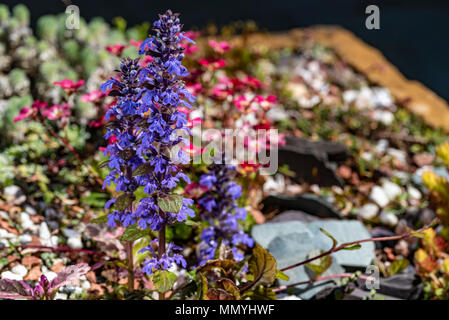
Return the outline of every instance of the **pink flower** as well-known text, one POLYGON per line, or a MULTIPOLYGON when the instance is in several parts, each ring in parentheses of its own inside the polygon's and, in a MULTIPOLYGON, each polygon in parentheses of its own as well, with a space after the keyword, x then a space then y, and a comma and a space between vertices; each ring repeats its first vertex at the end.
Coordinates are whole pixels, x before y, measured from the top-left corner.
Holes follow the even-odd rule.
POLYGON ((217 42, 214 40, 209 40, 208 42, 214 51, 220 54, 222 54, 231 49, 231 46, 225 41, 217 42))
POLYGON ((59 86, 67 92, 65 93, 72 93, 79 89, 85 82, 84 80, 80 80, 75 83, 72 80, 68 79, 63 79, 63 80, 58 82, 58 81, 53 84, 59 86))
POLYGON ((94 91, 85 94, 81 96, 81 100, 84 102, 89 103, 97 103, 102 101, 102 99, 107 95, 102 91, 98 90, 94 90, 94 91))
POLYGON ((131 39, 130 42, 130 44, 138 49, 139 49, 141 45, 143 42, 143 40, 139 41, 137 41, 133 39, 131 39))
POLYGON ((242 112, 246 110, 250 104, 249 100, 248 102, 245 96, 239 96, 238 98, 234 99, 233 103, 238 110, 242 112))
POLYGON ((201 83, 189 83, 187 84, 186 85, 187 90, 188 89, 190 93, 196 96, 197 95, 203 91, 203 87, 202 87, 201 83))
POLYGON ((191 182, 190 184, 186 186, 184 190, 187 195, 191 198, 196 198, 200 197, 203 193, 207 191, 207 188, 198 184, 194 182, 191 182))
POLYGON ((55 104, 49 108, 42 111, 42 115, 50 120, 54 120, 61 119, 68 117, 70 114, 70 106, 69 104, 61 105, 55 104))
POLYGON ((201 59, 198 61, 200 65, 204 66, 212 70, 212 71, 217 69, 224 68, 226 65, 226 61, 221 59, 211 58, 207 58, 209 59, 201 59))
POLYGON ((200 32, 198 31, 194 31, 191 30, 187 31, 183 33, 185 37, 189 38, 189 39, 193 40, 199 36, 200 36, 200 32))
POLYGON ((20 110, 18 115, 12 121, 16 122, 20 121, 24 119, 30 118, 37 114, 38 111, 46 107, 47 107, 47 103, 37 100, 32 103, 31 107, 25 107, 20 110))
POLYGON ((119 57, 121 56, 123 51, 127 46, 119 44, 116 44, 112 46, 107 46, 106 49, 110 53, 119 57))
POLYGON ((148 65, 154 61, 154 58, 150 56, 149 57, 148 55, 144 57, 142 61, 141 59, 140 65, 143 67, 148 67, 148 65))
POLYGON ((181 43, 180 45, 183 49, 184 47, 184 54, 186 55, 190 55, 199 50, 200 49, 196 46, 192 44, 188 43, 189 44, 183 43, 181 43))

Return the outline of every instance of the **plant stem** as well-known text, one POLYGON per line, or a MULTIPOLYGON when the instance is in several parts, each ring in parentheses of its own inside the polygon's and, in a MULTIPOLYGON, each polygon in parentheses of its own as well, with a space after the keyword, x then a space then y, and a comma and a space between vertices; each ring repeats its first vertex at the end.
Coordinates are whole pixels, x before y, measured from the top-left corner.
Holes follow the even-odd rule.
MULTIPOLYGON (((354 274, 348 273, 340 273, 342 274, 337 274, 320 277, 306 281, 300 282, 295 283, 278 287, 273 289, 273 292, 280 292, 292 287, 300 285, 309 284, 311 284, 318 281, 328 280, 338 278, 345 278, 350 277, 354 274)), ((361 275, 357 278, 368 280, 370 279, 370 276, 361 275)))
MULTIPOLYGON (((158 234, 158 259, 162 258, 166 251, 166 227, 164 223, 163 222, 161 229, 158 234)), ((159 292, 159 300, 165 300, 165 293, 163 293, 159 292)), ((164 219, 165 221, 165 213, 163 210, 159 210, 160 215, 163 221, 164 219)))
POLYGON ((344 243, 339 246, 334 246, 329 250, 321 254, 303 261, 280 269, 282 272, 311 262, 315 260, 323 257, 352 246, 356 244, 367 242, 374 242, 383 241, 398 240, 408 238, 414 236, 413 233, 419 233, 431 227, 435 222, 436 224, 437 218, 428 225, 416 231, 410 231, 406 233, 400 235, 387 237, 381 237, 371 238, 360 240, 344 243))
POLYGON ((133 252, 133 242, 131 241, 126 243, 126 247, 128 262, 128 291, 134 291, 134 271, 133 252))

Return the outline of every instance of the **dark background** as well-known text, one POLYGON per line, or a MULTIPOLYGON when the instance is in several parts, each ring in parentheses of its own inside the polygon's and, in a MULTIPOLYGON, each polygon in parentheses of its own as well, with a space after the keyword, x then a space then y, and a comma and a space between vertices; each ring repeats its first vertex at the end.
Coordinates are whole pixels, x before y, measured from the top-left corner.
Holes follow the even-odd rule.
MULTIPOLYGON (((78 5, 82 16, 87 19, 97 16, 102 16, 108 21, 117 16, 122 16, 132 25, 146 21, 154 21, 158 14, 169 8, 180 13, 186 28, 205 26, 209 21, 221 26, 231 21, 252 19, 263 29, 273 31, 287 30, 296 27, 303 27, 319 24, 337 24, 349 29, 366 42, 379 49, 407 78, 419 80, 449 102, 449 87, 447 78, 449 74, 449 43, 448 39, 449 23, 449 1, 401 0, 375 1, 347 0, 183 0, 164 0, 160 1, 150 0, 72 0, 73 4, 78 5), (365 8, 372 3, 380 7, 380 30, 368 30, 365 26, 365 8)), ((64 12, 65 6, 61 0, 33 0, 29 1, 1 0, 5 4, 12 5, 22 2, 30 8, 33 24, 40 15, 64 12)))

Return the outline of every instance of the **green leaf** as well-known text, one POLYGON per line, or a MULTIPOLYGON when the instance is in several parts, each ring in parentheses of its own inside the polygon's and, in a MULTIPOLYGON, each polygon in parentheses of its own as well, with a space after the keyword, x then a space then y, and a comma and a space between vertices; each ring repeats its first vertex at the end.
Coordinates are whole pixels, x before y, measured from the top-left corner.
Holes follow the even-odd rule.
POLYGON ((391 276, 400 273, 408 266, 410 262, 406 259, 398 259, 400 260, 396 260, 391 263, 389 269, 389 275, 391 276))
POLYGON ((223 287, 225 291, 231 294, 235 297, 236 300, 240 300, 240 292, 238 288, 232 280, 224 278, 222 278, 217 282, 220 282, 223 287))
MULTIPOLYGON (((332 258, 329 254, 318 259, 314 260, 307 264, 306 263, 306 267, 307 267, 313 271, 314 271, 316 279, 318 277, 326 271, 332 264, 332 258)), ((324 253, 326 251, 320 250, 313 250, 308 254, 308 258, 319 256, 319 255, 324 253)))
POLYGON ((277 300, 276 294, 275 293, 271 288, 267 288, 262 286, 258 287, 252 291, 248 292, 243 295, 242 300, 248 297, 252 300, 277 300))
POLYGON ((120 211, 124 211, 126 209, 131 205, 135 198, 133 194, 124 193, 118 197, 117 198, 115 204, 116 208, 120 211))
POLYGON ((137 240, 143 237, 149 235, 148 230, 144 230, 138 229, 137 225, 132 225, 125 229, 125 230, 122 236, 121 237, 121 241, 125 241, 130 242, 137 240))
POLYGON ((199 274, 201 283, 201 292, 200 299, 205 300, 209 300, 208 295, 207 297, 208 291, 208 282, 206 277, 200 272, 199 274))
POLYGON ((106 214, 104 215, 103 215, 94 219, 90 220, 89 223, 107 223, 108 221, 108 215, 106 214))
POLYGON ((153 168, 150 164, 150 162, 146 162, 135 169, 132 175, 133 177, 142 175, 147 174, 151 172, 152 172, 153 168))
POLYGON ((156 290, 162 293, 165 293, 171 290, 173 286, 177 279, 177 276, 173 273, 166 270, 159 270, 154 273, 152 280, 156 288, 156 290))
POLYGON ((332 240, 333 243, 332 248, 335 248, 336 247, 338 243, 336 239, 328 232, 322 228, 320 228, 320 231, 332 240))
POLYGON ((172 194, 164 197, 158 197, 158 205, 161 210, 165 212, 176 213, 178 213, 181 209, 183 205, 183 197, 180 195, 176 194, 172 194))
POLYGON ((253 253, 249 261, 249 269, 250 273, 254 276, 254 281, 250 287, 255 287, 260 285, 267 286, 272 285, 276 277, 277 264, 274 258, 268 251, 263 248, 258 244, 256 244, 253 250, 253 253))
POLYGON ((289 276, 282 272, 283 271, 277 270, 276 273, 276 279, 288 281, 289 280, 289 276))
POLYGON ((98 165, 99 170, 100 169, 105 168, 107 168, 110 161, 111 160, 107 160, 105 161, 104 161, 98 165))
POLYGON ((356 244, 346 247, 343 248, 343 250, 357 250, 361 248, 361 244, 360 243, 356 243, 356 244))

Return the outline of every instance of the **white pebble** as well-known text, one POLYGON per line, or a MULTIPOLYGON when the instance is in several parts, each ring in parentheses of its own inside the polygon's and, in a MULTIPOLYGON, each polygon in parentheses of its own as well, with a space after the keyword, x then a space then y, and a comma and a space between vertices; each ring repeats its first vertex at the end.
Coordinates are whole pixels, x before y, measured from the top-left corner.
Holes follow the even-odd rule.
POLYGON ((82 243, 81 238, 77 237, 73 238, 69 238, 67 241, 67 244, 70 248, 75 249, 79 249, 83 248, 83 244, 82 243))
POLYGON ((382 185, 382 188, 386 195, 390 201, 393 200, 402 193, 402 189, 396 184, 390 181, 384 181, 382 185))
POLYGON ((58 292, 58 294, 57 292, 54 299, 57 300, 66 300, 68 299, 68 295, 66 293, 62 293, 58 292))
POLYGON ((68 238, 71 238, 80 237, 80 233, 77 231, 73 229, 65 228, 67 229, 62 230, 63 234, 68 238))
POLYGON ((48 272, 43 272, 43 274, 48 280, 49 281, 51 282, 53 280, 57 277, 57 274, 55 272, 51 271, 46 271, 48 272))
POLYGON ((358 215, 363 219, 368 220, 372 219, 377 216, 379 209, 377 205, 370 203, 364 205, 357 210, 357 215, 358 215))
POLYGON ((39 236, 41 239, 48 240, 51 238, 51 234, 49 230, 48 225, 47 226, 46 222, 42 222, 39 227, 39 236))
POLYGON ((13 273, 18 275, 22 277, 22 278, 25 277, 28 272, 25 266, 21 265, 15 265, 11 270, 13 273))
POLYGON ((31 242, 32 240, 32 236, 28 234, 23 234, 18 237, 18 241, 22 244, 26 244, 31 242))
POLYGON ((374 202, 381 207, 385 207, 389 202, 389 198, 388 197, 385 193, 383 189, 379 186, 374 186, 371 191, 369 198, 374 202))
POLYGON ((385 211, 382 211, 379 218, 382 223, 388 226, 393 227, 397 225, 398 223, 398 217, 393 213, 385 211))
POLYGON ((1 278, 4 279, 16 280, 18 281, 23 280, 23 277, 10 271, 6 271, 1 273, 1 278))
POLYGON ((412 186, 408 186, 407 190, 409 194, 412 199, 417 199, 417 200, 421 199, 421 195, 422 196, 419 190, 412 186))

